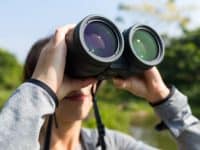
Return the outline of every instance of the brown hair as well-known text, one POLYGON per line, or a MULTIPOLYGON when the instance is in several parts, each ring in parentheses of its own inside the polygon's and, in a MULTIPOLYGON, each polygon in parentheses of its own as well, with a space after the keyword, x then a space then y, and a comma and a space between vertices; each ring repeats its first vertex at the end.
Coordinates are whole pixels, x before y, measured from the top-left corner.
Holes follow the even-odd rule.
POLYGON ((23 71, 23 81, 25 81, 31 78, 32 75, 36 66, 38 59, 40 55, 41 51, 46 44, 50 41, 51 36, 47 37, 46 37, 39 40, 34 43, 29 52, 26 58, 23 71))

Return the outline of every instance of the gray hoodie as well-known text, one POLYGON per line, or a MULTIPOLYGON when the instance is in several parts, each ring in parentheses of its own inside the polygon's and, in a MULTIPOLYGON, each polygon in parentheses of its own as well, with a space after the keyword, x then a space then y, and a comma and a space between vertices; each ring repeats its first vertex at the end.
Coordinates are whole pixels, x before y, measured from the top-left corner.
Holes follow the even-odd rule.
MULTIPOLYGON (((55 103, 53 98, 46 89, 40 86, 33 83, 26 82, 19 87, 8 100, 2 109, 0 115, 0 150, 37 150, 41 149, 39 142, 39 136, 40 130, 44 122, 46 116, 54 113, 55 109, 55 103)), ((200 123, 198 119, 192 115, 191 110, 189 106, 187 101, 187 97, 185 96, 176 89, 174 91, 167 101, 154 107, 156 113, 168 128, 170 132, 178 144, 179 149, 186 150, 200 150, 200 123)), ((140 141, 136 140, 132 137, 117 131, 106 129, 106 134, 105 139, 107 150, 151 150, 156 149, 140 141)), ((84 144, 87 150, 100 149, 95 147, 98 137, 97 130, 86 129, 82 129, 81 134, 82 135, 84 144)))

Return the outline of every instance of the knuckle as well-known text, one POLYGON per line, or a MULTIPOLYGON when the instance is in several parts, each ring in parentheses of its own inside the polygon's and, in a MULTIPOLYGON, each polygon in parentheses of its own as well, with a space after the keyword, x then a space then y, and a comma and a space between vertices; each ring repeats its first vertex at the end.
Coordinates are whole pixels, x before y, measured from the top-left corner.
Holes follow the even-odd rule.
POLYGON ((61 27, 58 27, 55 32, 55 35, 60 34, 61 30, 62 31, 61 27))
POLYGON ((61 33, 61 28, 57 28, 54 35, 55 42, 58 41, 62 32, 61 33))

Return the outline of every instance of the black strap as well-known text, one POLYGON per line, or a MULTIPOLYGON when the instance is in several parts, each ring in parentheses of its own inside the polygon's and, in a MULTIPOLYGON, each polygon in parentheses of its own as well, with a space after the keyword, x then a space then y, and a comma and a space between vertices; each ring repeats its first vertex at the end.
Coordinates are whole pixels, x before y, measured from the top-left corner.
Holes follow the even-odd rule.
POLYGON ((48 92, 48 93, 53 99, 55 103, 56 107, 58 107, 58 99, 54 91, 47 85, 43 82, 39 80, 35 79, 30 79, 26 82, 29 82, 37 85, 44 89, 44 90, 48 92))
POLYGON ((158 131, 162 131, 168 129, 169 129, 166 124, 162 121, 160 123, 155 126, 155 129, 158 131))
POLYGON ((170 97, 174 94, 175 90, 175 87, 172 85, 168 85, 168 87, 170 91, 170 92, 167 96, 167 97, 161 100, 157 100, 159 101, 155 103, 150 103, 149 101, 149 104, 153 107, 163 104, 167 101, 170 99, 168 98, 172 98, 170 97))
MULTIPOLYGON (((96 94, 95 91, 97 91, 92 88, 91 92, 92 94, 93 100, 93 104, 94 112, 96 120, 98 132, 99 135, 97 145, 95 146, 99 147, 97 146, 101 146, 101 148, 102 150, 106 150, 106 144, 104 139, 105 133, 105 128, 103 122, 102 122, 98 107, 97 102, 97 100, 95 94, 96 94)), ((101 81, 100 80, 97 84, 97 88, 99 83, 100 84, 101 81)))
POLYGON ((49 116, 49 118, 47 128, 45 139, 44 148, 44 150, 50 150, 51 135, 52 123, 53 115, 49 116))

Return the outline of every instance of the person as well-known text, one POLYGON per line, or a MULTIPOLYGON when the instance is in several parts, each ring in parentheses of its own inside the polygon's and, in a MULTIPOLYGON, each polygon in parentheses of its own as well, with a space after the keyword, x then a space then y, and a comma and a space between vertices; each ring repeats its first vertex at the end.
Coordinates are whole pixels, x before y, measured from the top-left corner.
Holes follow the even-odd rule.
MULTIPOLYGON (((91 88, 97 88, 97 80, 92 78, 81 80, 68 78, 64 73, 67 51, 67 46, 65 41, 66 35, 73 31, 74 25, 67 25, 57 29, 53 36, 39 41, 34 45, 27 58, 25 65, 25 82, 17 88, 2 109, 0 115, 0 149, 5 150, 32 150, 44 148, 48 117, 55 113, 57 125, 53 121, 51 129, 50 149, 55 150, 92 150, 99 149, 96 145, 98 137, 96 129, 87 129, 81 127, 82 122, 87 116, 93 104, 92 101, 91 88)), ((165 127, 170 131, 177 142, 180 149, 195 150, 200 149, 200 124, 198 119, 192 115, 191 110, 188 104, 186 95, 185 96, 173 86, 168 88, 163 81, 157 69, 154 67, 144 72, 143 76, 135 76, 124 79, 113 79, 115 86, 129 91, 135 95, 145 98, 151 104, 155 111, 162 121, 160 128, 165 127)), ((105 141, 107 150, 150 150, 157 149, 118 131, 106 129, 105 141)))

